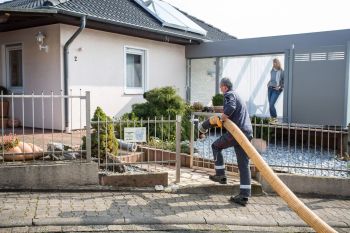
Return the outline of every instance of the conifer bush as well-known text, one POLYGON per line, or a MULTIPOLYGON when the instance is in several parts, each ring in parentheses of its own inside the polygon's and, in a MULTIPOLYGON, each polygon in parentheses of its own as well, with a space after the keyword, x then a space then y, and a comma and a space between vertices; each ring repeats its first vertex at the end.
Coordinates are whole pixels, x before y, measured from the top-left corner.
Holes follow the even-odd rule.
MULTIPOLYGON (((92 156, 97 157, 99 153, 101 158, 105 158, 105 154, 109 154, 117 156, 118 152, 118 142, 114 132, 114 125, 111 118, 105 114, 105 112, 98 106, 94 113, 92 120, 91 146, 91 150, 92 156)), ((83 140, 83 149, 86 149, 86 138, 84 135, 83 140)))

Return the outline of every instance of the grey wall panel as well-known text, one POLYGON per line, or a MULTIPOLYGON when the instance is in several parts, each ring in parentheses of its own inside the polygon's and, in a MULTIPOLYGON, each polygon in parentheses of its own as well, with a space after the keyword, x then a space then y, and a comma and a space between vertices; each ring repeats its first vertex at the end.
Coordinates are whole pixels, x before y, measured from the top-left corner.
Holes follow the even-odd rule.
POLYGON ((347 48, 346 65, 346 73, 345 78, 346 76, 345 85, 345 97, 344 95, 345 101, 345 118, 346 120, 345 125, 349 125, 350 127, 350 40, 347 44, 347 48))
POLYGON ((336 56, 336 60, 330 60, 334 57, 328 52, 345 52, 345 46, 337 46, 314 50, 295 50, 295 58, 302 53, 304 56, 303 61, 297 61, 294 59, 293 69, 292 92, 291 121, 295 123, 330 125, 344 125, 344 113, 345 80, 346 58, 338 59, 343 56, 336 56))

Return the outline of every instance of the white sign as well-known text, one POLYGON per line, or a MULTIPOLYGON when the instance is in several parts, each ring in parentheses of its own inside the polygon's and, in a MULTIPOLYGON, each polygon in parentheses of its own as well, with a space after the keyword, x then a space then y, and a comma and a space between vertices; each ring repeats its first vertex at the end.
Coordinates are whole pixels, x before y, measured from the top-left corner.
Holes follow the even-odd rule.
POLYGON ((124 128, 124 141, 129 142, 146 142, 146 127, 138 127, 134 128, 124 128))

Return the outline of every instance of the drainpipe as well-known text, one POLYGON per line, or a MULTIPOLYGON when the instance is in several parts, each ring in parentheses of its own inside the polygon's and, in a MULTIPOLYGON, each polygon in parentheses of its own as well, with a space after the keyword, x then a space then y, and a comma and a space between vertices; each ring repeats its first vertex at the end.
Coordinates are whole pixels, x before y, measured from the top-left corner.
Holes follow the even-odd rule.
MULTIPOLYGON (((86 24, 86 16, 82 16, 81 19, 81 23, 79 28, 67 42, 65 43, 64 48, 64 68, 63 66, 64 72, 64 95, 68 95, 68 89, 69 71, 68 67, 69 65, 68 57, 69 51, 69 47, 71 44, 82 31, 85 28, 86 24)), ((69 132, 70 131, 69 127, 69 123, 68 104, 68 98, 65 98, 64 101, 65 122, 65 128, 66 132, 69 132)))

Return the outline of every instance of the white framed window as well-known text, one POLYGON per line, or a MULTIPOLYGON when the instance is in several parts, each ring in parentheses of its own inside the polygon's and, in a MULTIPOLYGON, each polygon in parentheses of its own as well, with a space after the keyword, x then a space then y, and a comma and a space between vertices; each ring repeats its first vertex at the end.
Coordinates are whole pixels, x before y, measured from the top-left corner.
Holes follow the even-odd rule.
POLYGON ((22 45, 20 44, 16 44, 14 45, 6 45, 5 48, 6 73, 7 87, 9 89, 14 93, 23 91, 23 64, 22 49, 22 45))
POLYGON ((147 50, 133 47, 125 46, 124 51, 125 56, 124 59, 124 90, 125 94, 142 94, 146 91, 147 71, 147 50))

